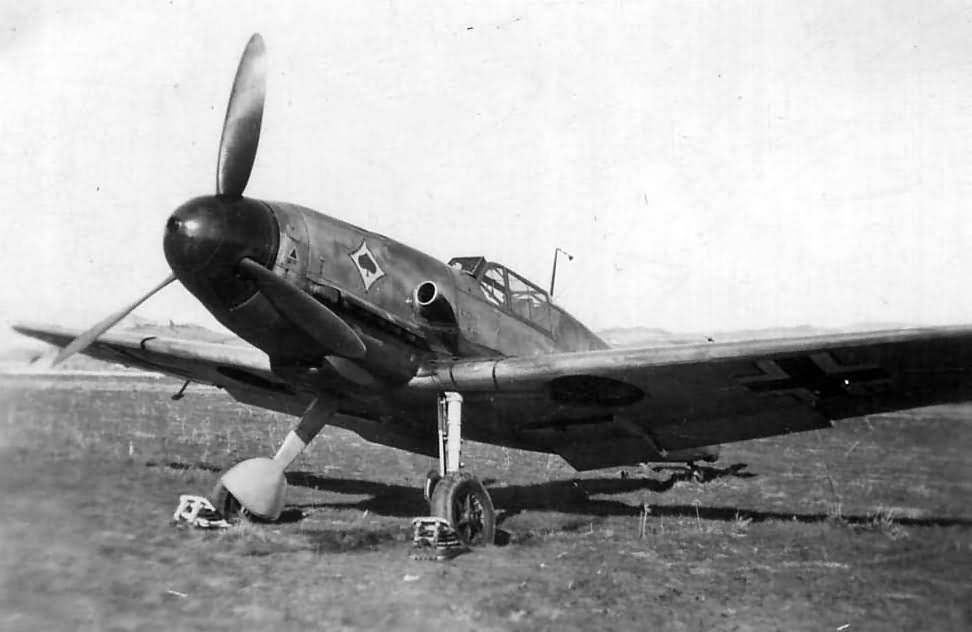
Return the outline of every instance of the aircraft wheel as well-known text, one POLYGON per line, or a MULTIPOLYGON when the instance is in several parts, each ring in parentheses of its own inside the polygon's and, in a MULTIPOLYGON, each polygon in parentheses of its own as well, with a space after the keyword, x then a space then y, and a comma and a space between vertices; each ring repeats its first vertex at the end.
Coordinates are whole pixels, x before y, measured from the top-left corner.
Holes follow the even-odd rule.
POLYGON ((211 494, 210 499, 214 507, 228 522, 233 524, 237 523, 242 519, 250 519, 250 514, 244 509, 240 503, 225 487, 221 482, 217 482, 211 494))
POLYGON ((456 532, 463 543, 470 546, 481 546, 493 543, 495 534, 495 512, 490 496, 480 481, 468 473, 454 473, 444 476, 435 487, 431 499, 431 514, 446 519, 456 532))
POLYGON ((442 477, 437 469, 430 469, 427 473, 424 486, 424 498, 426 502, 430 503, 435 489, 442 477))

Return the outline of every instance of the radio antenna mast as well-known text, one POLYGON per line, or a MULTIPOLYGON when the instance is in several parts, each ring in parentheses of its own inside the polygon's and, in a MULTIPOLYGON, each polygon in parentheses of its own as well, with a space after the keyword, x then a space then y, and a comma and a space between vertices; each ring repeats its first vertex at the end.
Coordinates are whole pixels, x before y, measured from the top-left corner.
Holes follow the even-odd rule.
POLYGON ((574 256, 559 247, 556 247, 554 257, 550 285, 549 294, 552 300, 554 293, 558 259, 558 255, 562 253, 572 262, 574 256))

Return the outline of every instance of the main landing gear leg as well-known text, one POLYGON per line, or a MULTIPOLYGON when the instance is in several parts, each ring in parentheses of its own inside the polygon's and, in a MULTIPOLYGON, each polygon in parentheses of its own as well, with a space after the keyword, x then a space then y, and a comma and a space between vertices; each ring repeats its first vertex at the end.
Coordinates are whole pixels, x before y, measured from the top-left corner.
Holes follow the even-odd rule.
POLYGON ((290 431, 273 458, 259 457, 242 461, 222 474, 212 494, 213 506, 230 520, 247 514, 261 520, 272 521, 278 519, 284 506, 287 485, 284 470, 296 459, 327 423, 336 411, 332 403, 315 400, 309 407, 294 430, 290 431))
POLYGON ((468 546, 479 546, 493 543, 495 534, 495 512, 490 496, 480 481, 469 473, 461 471, 461 420, 462 396, 455 392, 447 392, 439 396, 438 405, 439 468, 438 481, 431 471, 426 484, 426 492, 432 515, 446 520, 463 543, 468 546))
POLYGON ((687 461, 686 464, 689 470, 689 473, 693 480, 697 482, 704 482, 704 473, 700 466, 694 461, 687 461))

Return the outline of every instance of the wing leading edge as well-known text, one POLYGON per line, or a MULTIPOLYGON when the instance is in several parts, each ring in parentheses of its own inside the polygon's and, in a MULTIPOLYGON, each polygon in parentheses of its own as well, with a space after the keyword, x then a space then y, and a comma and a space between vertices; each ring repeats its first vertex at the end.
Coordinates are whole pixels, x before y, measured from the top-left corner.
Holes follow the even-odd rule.
POLYGON ((586 469, 636 462, 639 454, 671 451, 827 427, 832 420, 929 405, 972 399, 972 327, 943 327, 668 347, 630 348, 448 363, 429 367, 409 384, 414 389, 456 390, 468 395, 467 400, 487 399, 500 416, 495 423, 505 424, 522 440, 561 454, 575 467, 586 469))
MULTIPOLYGON (((317 394, 297 390, 271 370, 270 360, 264 352, 238 339, 232 338, 222 342, 200 340, 177 330, 160 331, 160 335, 129 331, 110 331, 103 334, 81 353, 95 358, 144 370, 166 374, 198 383, 219 386, 239 402, 297 416, 302 415, 317 394)), ((355 432, 367 440, 432 456, 435 452, 433 435, 414 437, 367 418, 339 411, 330 423, 355 432)), ((13 328, 20 333, 63 348, 82 331, 51 325, 17 324, 13 328)))
MULTIPOLYGON (((102 335, 82 353, 91 357, 148 371, 163 373, 194 382, 222 387, 231 390, 245 388, 271 393, 292 394, 290 387, 272 372, 268 357, 260 350, 240 342, 213 342, 179 336, 177 332, 170 336, 128 331, 112 331, 102 335)), ((20 333, 62 347, 78 336, 79 330, 50 325, 18 324, 12 327, 20 333)))

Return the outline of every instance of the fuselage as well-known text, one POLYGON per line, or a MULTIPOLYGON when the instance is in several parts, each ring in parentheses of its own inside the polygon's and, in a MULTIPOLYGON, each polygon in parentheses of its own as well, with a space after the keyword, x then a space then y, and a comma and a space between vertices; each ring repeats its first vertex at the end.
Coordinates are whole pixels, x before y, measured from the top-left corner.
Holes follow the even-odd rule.
MULTIPOLYGON (((223 325, 268 354, 273 371, 289 385, 279 399, 272 391, 257 397, 252 389, 228 390, 243 401, 293 414, 319 396, 334 399, 340 415, 334 420, 374 442, 434 455, 435 393, 407 388, 410 379, 436 363, 468 358, 538 355, 608 348, 602 340, 550 300, 546 292, 508 268, 480 257, 460 257, 445 263, 400 242, 299 205, 226 196, 208 196, 190 200, 175 211, 166 223, 164 253, 176 277, 223 325), (269 299, 252 274, 254 265, 268 271, 278 292, 283 279, 299 299, 269 299), (363 344, 364 352, 343 356, 328 341, 328 322, 334 334, 363 344), (280 309, 282 300, 301 309, 280 309)), ((479 441, 541 451, 558 451, 563 440, 532 432, 515 398, 497 401, 487 394, 469 394, 464 405, 465 435, 479 441)), ((645 454, 645 460, 676 460, 675 455, 645 454)), ((594 436, 608 426, 593 424, 589 427, 594 436)), ((248 375, 227 375, 246 384, 248 375)), ((710 455, 705 451, 683 458, 703 458, 710 455)))
POLYGON ((239 277, 237 266, 242 257, 251 258, 303 290, 351 325, 359 334, 369 351, 358 363, 390 384, 406 382, 424 362, 440 357, 476 357, 525 355, 607 348, 606 344, 569 314, 551 302, 546 292, 509 269, 480 257, 457 258, 450 265, 395 240, 301 206, 287 203, 211 196, 192 199, 174 212, 166 227, 165 254, 177 277, 221 323, 268 354, 275 366, 312 365, 328 352, 302 329, 278 312, 250 281, 239 277), (422 316, 417 288, 433 288, 454 312, 454 322, 443 324, 422 316))

